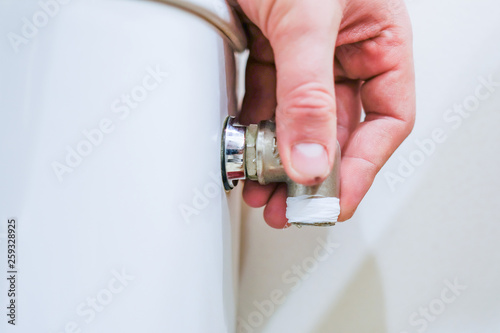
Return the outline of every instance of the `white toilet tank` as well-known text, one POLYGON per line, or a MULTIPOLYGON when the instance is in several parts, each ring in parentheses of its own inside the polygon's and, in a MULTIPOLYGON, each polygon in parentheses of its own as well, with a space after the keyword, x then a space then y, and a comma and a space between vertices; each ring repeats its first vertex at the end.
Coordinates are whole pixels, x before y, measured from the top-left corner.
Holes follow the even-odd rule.
MULTIPOLYGON (((0 45, 2 57, 0 64, 0 274, 0 332, 176 332, 234 332, 234 275, 237 247, 232 235, 238 232, 237 223, 231 224, 228 199, 220 181, 220 135, 223 118, 235 112, 233 52, 228 42, 209 24, 193 14, 157 1, 22 0, 0 2, 0 45)), ((197 1, 218 15, 230 15, 222 2, 197 1)))

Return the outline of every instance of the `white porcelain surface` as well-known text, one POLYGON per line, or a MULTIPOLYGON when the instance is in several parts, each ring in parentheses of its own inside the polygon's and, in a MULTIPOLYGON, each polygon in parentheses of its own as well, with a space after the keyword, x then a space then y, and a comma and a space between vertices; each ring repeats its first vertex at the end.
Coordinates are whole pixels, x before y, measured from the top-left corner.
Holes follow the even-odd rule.
POLYGON ((235 107, 231 93, 233 68, 232 55, 222 38, 207 23, 181 11, 150 1, 74 1, 49 8, 45 23, 39 1, 1 1, 0 6, 0 36, 1 59, 0 66, 0 235, 0 274, 1 332, 232 332, 234 324, 234 269, 231 233, 238 228, 230 225, 228 201, 220 183, 219 141, 222 120, 235 107), (18 220, 17 266, 18 270, 16 326, 7 324, 6 311, 6 226, 10 216, 18 220), (24 18, 39 25, 38 31, 23 35, 24 18), (27 39, 20 43, 11 43, 12 32, 27 39), (127 103, 125 93, 132 96, 127 103))

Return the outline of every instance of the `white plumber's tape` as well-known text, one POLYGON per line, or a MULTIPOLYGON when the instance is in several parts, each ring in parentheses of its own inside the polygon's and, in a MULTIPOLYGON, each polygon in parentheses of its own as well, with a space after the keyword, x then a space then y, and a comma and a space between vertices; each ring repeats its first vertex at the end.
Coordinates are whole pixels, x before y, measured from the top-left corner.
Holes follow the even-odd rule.
POLYGON ((337 222, 340 211, 340 203, 339 198, 333 197, 303 195, 296 197, 288 197, 286 203, 287 203, 286 216, 289 223, 315 224, 316 223, 332 223, 337 222))

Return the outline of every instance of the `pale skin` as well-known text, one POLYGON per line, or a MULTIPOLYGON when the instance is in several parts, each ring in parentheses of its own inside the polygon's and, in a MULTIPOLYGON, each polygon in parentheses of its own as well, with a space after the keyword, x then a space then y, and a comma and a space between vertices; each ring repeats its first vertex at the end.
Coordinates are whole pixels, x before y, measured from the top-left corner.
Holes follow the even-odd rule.
MULTIPOLYGON (((370 187, 377 173, 396 149, 412 130, 415 117, 415 92, 411 25, 403 0, 238 0, 239 10, 250 36, 250 55, 246 70, 246 92, 240 117, 242 123, 254 123, 275 117, 279 151, 286 172, 293 181, 307 185, 317 184, 325 179, 335 163, 341 163, 341 211, 339 222, 350 219, 370 187), (334 161, 337 138, 343 151, 341 161, 334 161), (365 114, 364 120, 360 121, 362 108, 365 114)), ((265 206, 264 218, 271 227, 282 228, 287 227, 286 210, 286 184, 260 186, 257 182, 246 181, 243 193, 245 201, 252 207, 265 206)))

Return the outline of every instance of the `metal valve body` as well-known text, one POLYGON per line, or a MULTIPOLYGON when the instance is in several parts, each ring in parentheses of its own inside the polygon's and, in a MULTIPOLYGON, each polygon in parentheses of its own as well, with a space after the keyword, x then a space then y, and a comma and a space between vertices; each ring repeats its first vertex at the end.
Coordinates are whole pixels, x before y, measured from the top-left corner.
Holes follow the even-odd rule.
MULTIPOLYGON (((313 197, 339 197, 339 174, 340 148, 337 147, 334 167, 331 173, 320 185, 308 186, 296 183, 287 176, 281 161, 277 145, 275 126, 274 121, 263 121, 258 124, 253 124, 246 126, 237 124, 234 117, 228 117, 225 121, 222 136, 221 157, 222 176, 225 190, 231 190, 236 186, 238 180, 247 179, 257 181, 263 185, 276 182, 282 182, 287 183, 287 191, 288 197, 308 196, 313 197)), ((312 225, 328 226, 336 224, 333 222, 317 222, 312 225)), ((297 225, 310 225, 312 223, 290 222, 297 225)))

